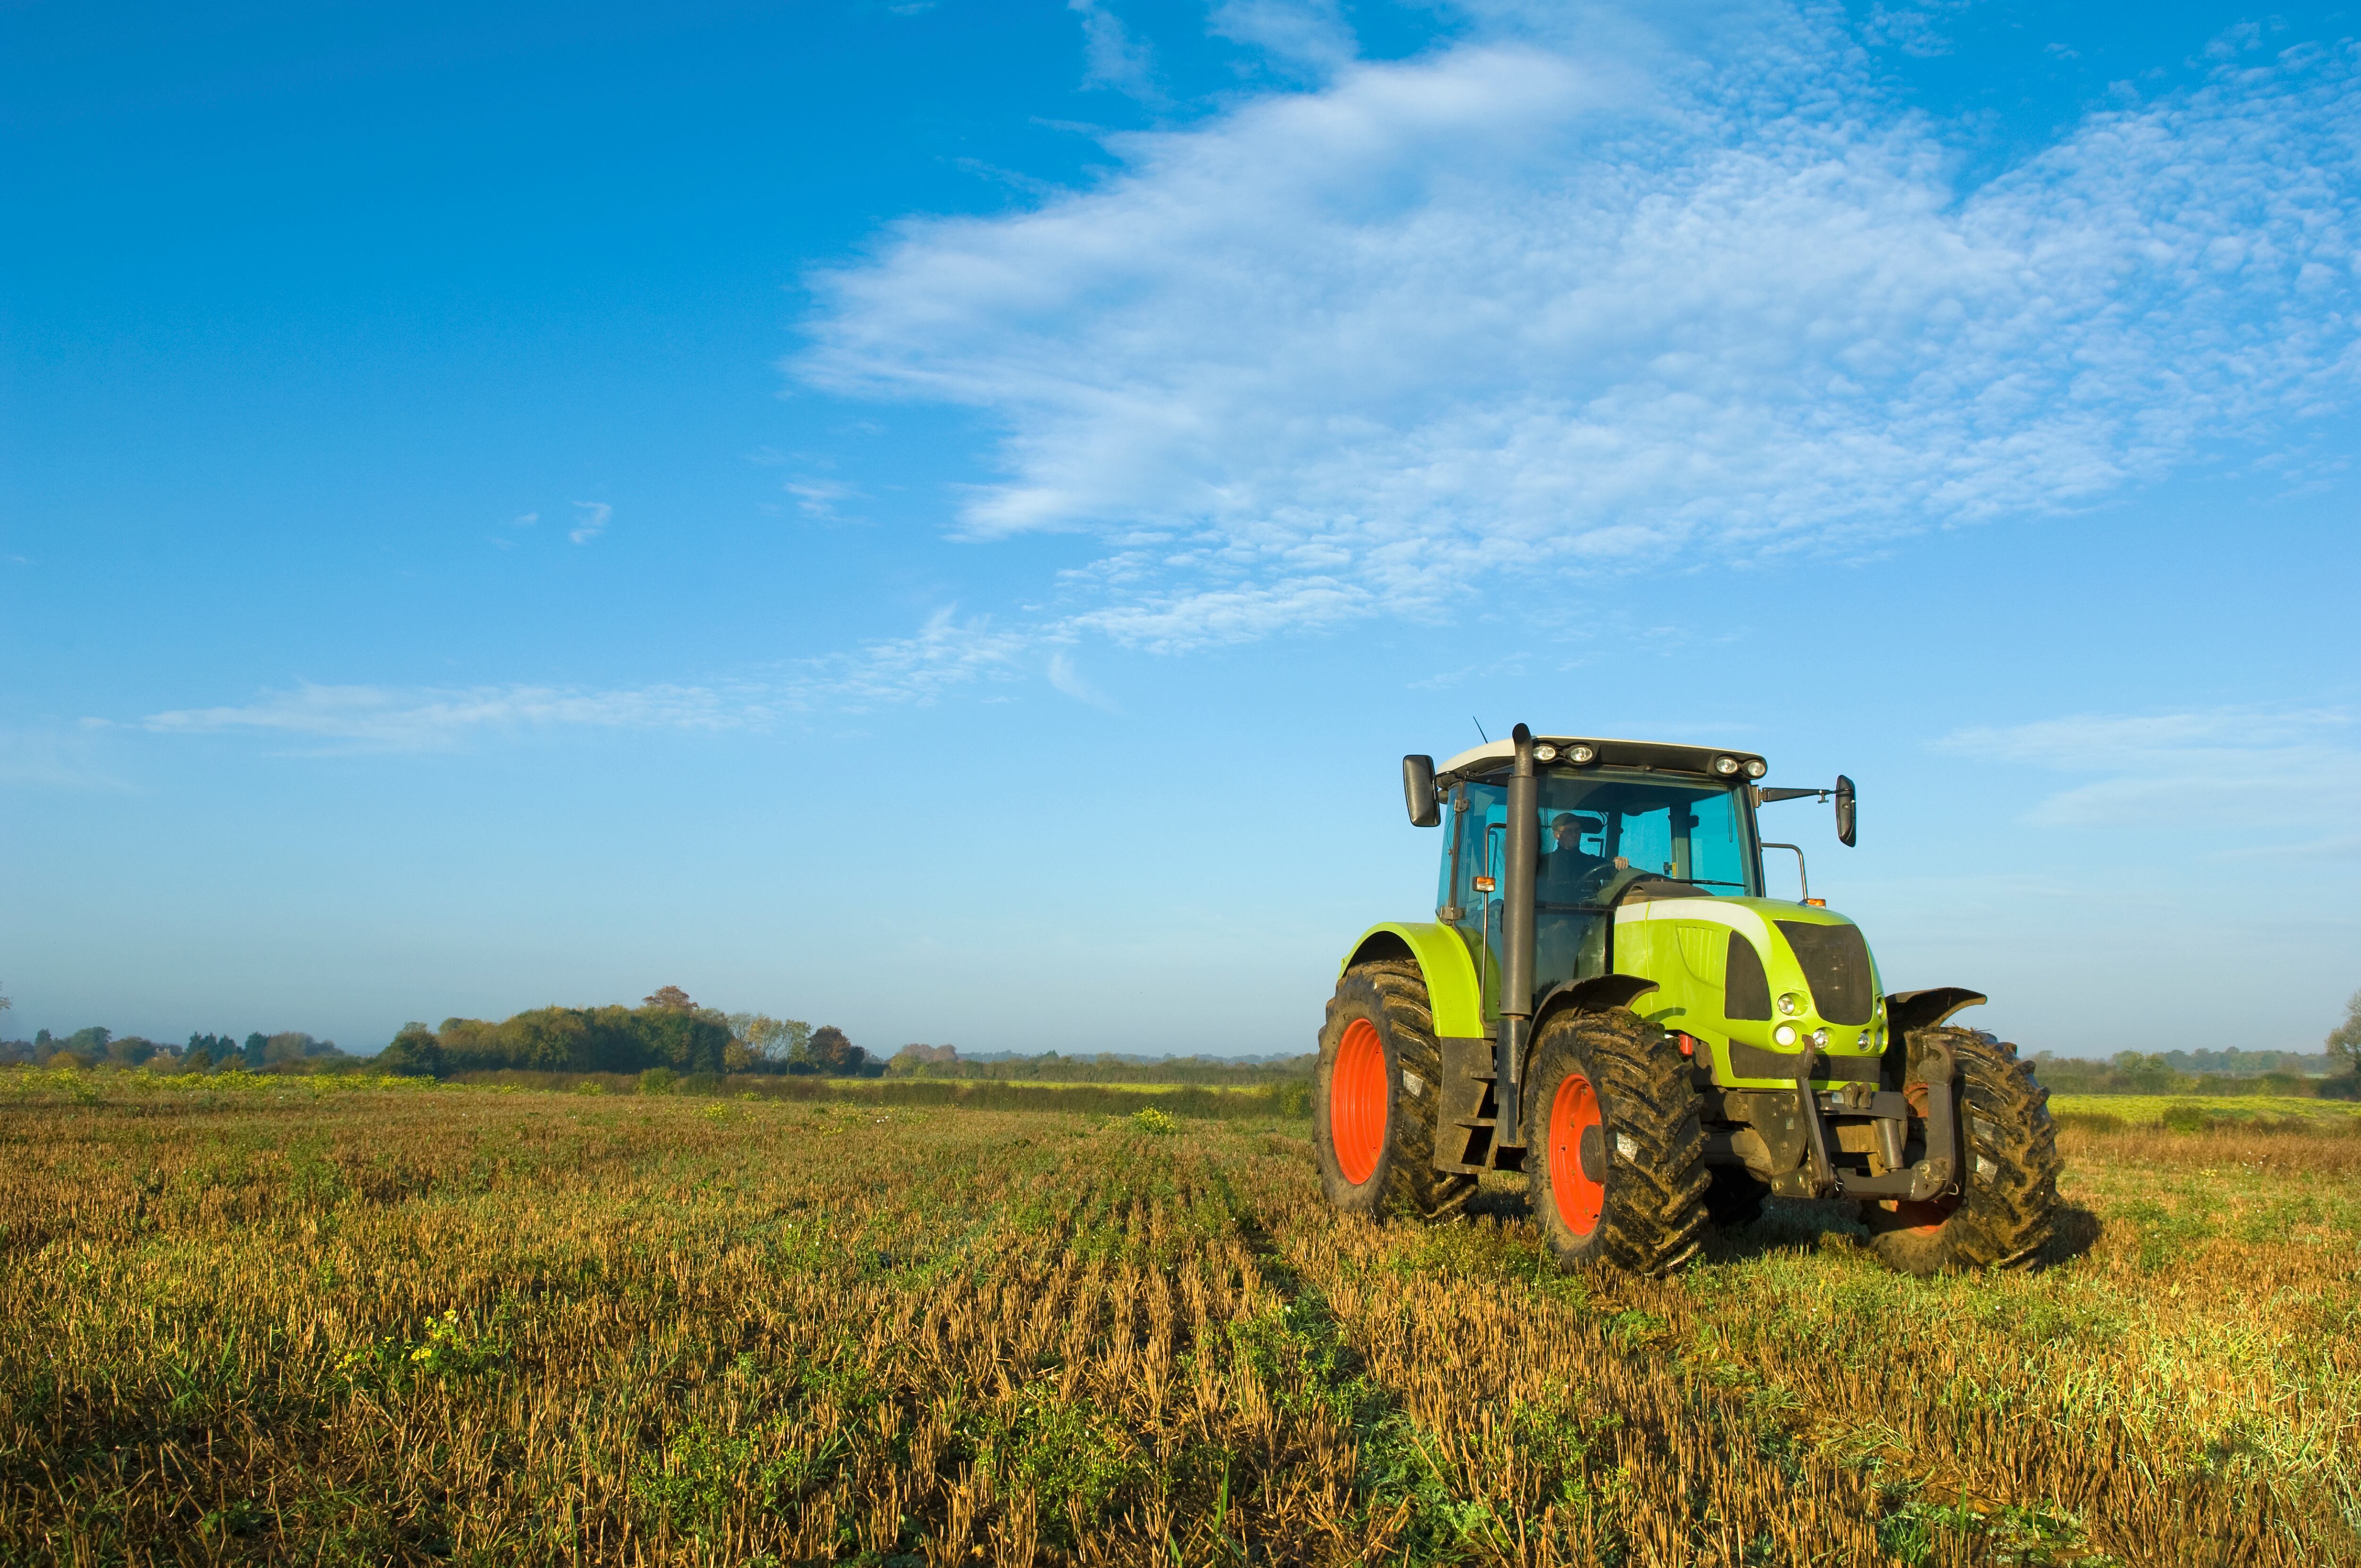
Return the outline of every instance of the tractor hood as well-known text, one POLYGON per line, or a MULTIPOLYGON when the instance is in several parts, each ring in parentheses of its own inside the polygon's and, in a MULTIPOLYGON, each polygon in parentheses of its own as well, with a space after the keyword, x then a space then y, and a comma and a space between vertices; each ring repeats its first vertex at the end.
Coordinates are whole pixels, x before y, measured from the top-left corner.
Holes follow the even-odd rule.
MULTIPOLYGON (((1882 989, 1872 957, 1857 926, 1835 912, 1782 900, 1755 897, 1675 896, 1650 898, 1620 905, 1614 913, 1614 970, 1656 981, 1659 991, 1637 1005, 1665 1026, 1752 1053, 1796 1053, 1817 1036, 1818 1049, 1829 1056, 1873 1055, 1883 1047, 1882 989)), ((1741 1071, 1742 1080, 1775 1076, 1741 1071)))

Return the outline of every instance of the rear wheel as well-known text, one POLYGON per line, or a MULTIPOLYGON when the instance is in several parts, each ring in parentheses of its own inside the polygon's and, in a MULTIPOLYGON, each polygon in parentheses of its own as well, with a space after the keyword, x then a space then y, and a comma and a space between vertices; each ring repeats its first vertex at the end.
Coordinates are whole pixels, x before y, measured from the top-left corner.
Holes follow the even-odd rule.
POLYGON ((1601 1261, 1647 1276, 1670 1272, 1696 1254, 1706 1216, 1705 1143, 1690 1061, 1656 1029, 1624 1009, 1599 1013, 1557 1013, 1543 1023, 1535 1044, 1526 1101, 1534 1144, 1526 1159, 1533 1182, 1533 1208, 1551 1252, 1565 1266, 1601 1261))
POLYGON ((1437 1171, 1433 1163, 1442 1072, 1440 1049, 1434 1039, 1426 988, 1414 960, 1383 959, 1355 965, 1341 978, 1322 1032, 1313 1100, 1313 1140, 1324 1190, 1336 1208, 1378 1220, 1400 1213, 1434 1220, 1458 1212, 1476 1190, 1476 1177, 1437 1171))
POLYGON ((1917 1082, 1931 1047, 1938 1040, 1951 1048, 1959 1069, 1957 1095, 1965 1143, 1961 1193, 1947 1199, 1916 1203, 1898 1201, 1871 1201, 1863 1209, 1874 1249, 1892 1267, 1926 1277, 1949 1269, 2024 1266, 2033 1262, 2051 1234, 2062 1163, 2057 1152, 2054 1125, 2047 1107, 2048 1094, 2011 1046, 1964 1029, 1945 1027, 1915 1031, 1909 1036, 1905 1084, 1917 1082))

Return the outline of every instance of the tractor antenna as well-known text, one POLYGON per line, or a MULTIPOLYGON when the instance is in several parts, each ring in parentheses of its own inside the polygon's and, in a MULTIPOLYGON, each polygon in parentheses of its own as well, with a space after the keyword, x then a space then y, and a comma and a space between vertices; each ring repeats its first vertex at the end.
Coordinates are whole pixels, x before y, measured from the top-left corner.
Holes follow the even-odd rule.
POLYGON ((1485 732, 1479 719, 1471 717, 1471 720, 1478 729, 1479 736, 1485 743, 1488 744, 1488 736, 1485 732))

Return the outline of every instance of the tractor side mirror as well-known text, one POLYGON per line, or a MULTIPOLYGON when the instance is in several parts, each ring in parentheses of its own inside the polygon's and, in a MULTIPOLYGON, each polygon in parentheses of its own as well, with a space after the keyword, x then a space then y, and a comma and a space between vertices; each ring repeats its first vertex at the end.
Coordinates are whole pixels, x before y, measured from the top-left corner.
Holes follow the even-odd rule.
POLYGON ((1440 806, 1435 796, 1433 758, 1426 755, 1408 755, 1402 759, 1402 774, 1406 806, 1412 826, 1423 828, 1437 827, 1441 820, 1440 806))
POLYGON ((1837 836, 1843 846, 1853 847, 1856 841, 1857 821, 1857 792, 1853 782, 1847 776, 1839 774, 1835 792, 1835 811, 1837 836))

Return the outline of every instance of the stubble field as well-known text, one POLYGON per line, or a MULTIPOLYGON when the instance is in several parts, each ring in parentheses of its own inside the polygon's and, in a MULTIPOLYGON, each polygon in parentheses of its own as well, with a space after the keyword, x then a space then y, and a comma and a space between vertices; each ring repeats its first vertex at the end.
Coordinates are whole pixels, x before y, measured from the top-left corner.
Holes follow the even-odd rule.
POLYGON ((1882 1270, 1833 1205, 1781 1205, 1670 1282, 1563 1275, 1542 1264, 1516 1189, 1487 1190, 1469 1222, 1436 1231, 1341 1222, 1321 1204, 1303 1123, 512 1092, 249 1083, 193 1091, 20 1072, 0 1085, 0 1556, 12 1563, 2315 1563, 2361 1558, 2361 1122, 2173 1130, 2065 1126, 2067 1220, 2048 1266, 2026 1276, 1915 1281, 1882 1270))

